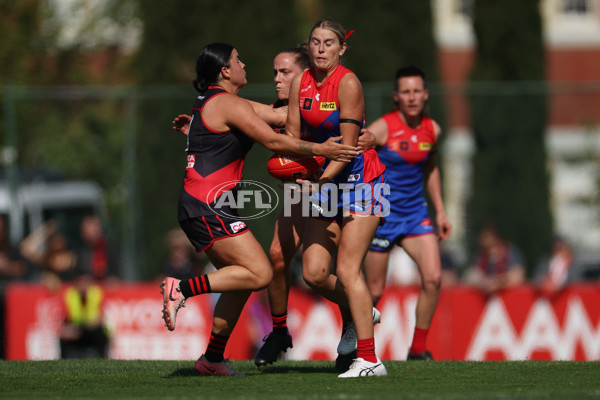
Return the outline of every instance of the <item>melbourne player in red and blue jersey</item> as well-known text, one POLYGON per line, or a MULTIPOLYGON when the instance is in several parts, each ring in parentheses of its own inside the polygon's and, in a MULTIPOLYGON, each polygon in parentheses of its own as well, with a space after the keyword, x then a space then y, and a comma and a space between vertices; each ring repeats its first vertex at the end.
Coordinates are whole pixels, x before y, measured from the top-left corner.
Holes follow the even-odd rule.
MULTIPOLYGON (((367 286, 362 273, 362 262, 381 218, 378 214, 382 192, 371 190, 377 185, 382 189, 385 169, 374 151, 368 151, 348 162, 330 161, 326 165, 317 183, 297 180, 310 190, 318 201, 315 207, 320 207, 326 199, 328 213, 316 208, 322 218, 308 218, 304 229, 303 264, 303 277, 308 284, 327 299, 339 304, 343 319, 347 322, 345 332, 338 346, 338 355, 348 355, 356 351, 356 356, 348 357, 351 363, 336 364, 340 378, 386 375, 387 371, 376 354, 373 325, 378 319, 378 311, 374 310, 367 286), (329 273, 334 254, 336 254, 336 275, 329 273), (322 187, 328 187, 329 193, 323 193, 322 187)), ((290 92, 288 116, 285 130, 296 139, 309 132, 318 144, 339 136, 342 143, 355 146, 364 120, 364 98, 361 84, 355 74, 340 65, 340 59, 347 49, 345 29, 336 21, 324 19, 314 25, 309 36, 308 49, 313 67, 294 79, 290 92)))
POLYGON ((365 261, 365 274, 374 305, 378 302, 384 290, 390 250, 396 245, 400 245, 418 266, 422 284, 416 308, 416 324, 408 359, 429 360, 433 358, 426 348, 426 339, 439 297, 441 281, 441 264, 438 240, 444 240, 450 235, 451 225, 445 214, 442 198, 440 176, 435 155, 436 146, 441 130, 437 123, 425 115, 425 110, 428 94, 425 84, 425 74, 417 67, 406 67, 397 71, 394 100, 398 109, 381 117, 368 126, 368 130, 375 135, 380 158, 387 168, 388 182, 390 186, 390 213, 386 218, 386 223, 378 228, 365 261), (436 212, 437 238, 436 227, 428 214, 428 209, 424 193, 424 185, 436 212))
MULTIPOLYGON (((365 120, 350 122, 340 118, 338 95, 339 82, 347 74, 353 72, 339 64, 334 72, 320 86, 316 81, 314 68, 304 72, 301 80, 299 102, 302 125, 301 137, 309 136, 318 142, 323 142, 331 137, 340 136, 340 122, 354 123, 362 128, 365 120)), ((336 184, 343 184, 353 188, 343 193, 340 189, 337 194, 338 199, 337 208, 334 219, 339 222, 343 218, 344 213, 369 214, 383 214, 384 205, 378 203, 382 200, 382 189, 381 185, 384 181, 385 166, 380 162, 376 152, 371 148, 351 161, 330 181, 336 184)), ((327 194, 322 191, 313 195, 319 204, 328 202, 327 194)), ((329 159, 322 168, 326 170, 329 164, 329 159)))

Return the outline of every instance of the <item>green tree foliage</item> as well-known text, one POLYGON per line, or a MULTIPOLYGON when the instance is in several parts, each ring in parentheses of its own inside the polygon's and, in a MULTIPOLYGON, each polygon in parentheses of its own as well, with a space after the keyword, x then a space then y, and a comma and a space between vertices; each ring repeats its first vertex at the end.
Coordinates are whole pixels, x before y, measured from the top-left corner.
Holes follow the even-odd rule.
MULTIPOLYGON (((83 87, 85 85, 127 82, 127 55, 120 50, 117 36, 100 41, 91 32, 106 31, 113 32, 112 28, 126 25, 135 12, 132 0, 119 1, 113 0, 101 3, 103 13, 95 13, 88 18, 88 23, 81 27, 81 35, 74 35, 68 43, 61 42, 60 35, 69 17, 54 7, 59 3, 38 0, 10 1, 0 0, 0 25, 4 28, 0 39, 0 87, 2 91, 1 121, 0 125, 2 144, 16 148, 18 170, 58 173, 65 178, 97 181, 102 186, 108 208, 109 233, 118 239, 123 218, 125 183, 124 152, 127 135, 124 128, 128 115, 118 88, 83 87), (8 108, 12 109, 10 123, 6 124, 4 112, 8 108), (6 85, 13 85, 7 97, 6 85), (111 29, 106 28, 107 21, 111 21, 111 29), (4 131, 8 125, 11 132, 4 131)), ((74 8, 86 6, 81 2, 69 2, 74 8)))
POLYGON ((518 245, 524 251, 528 270, 534 268, 541 255, 548 250, 552 229, 552 222, 549 204, 549 183, 546 167, 545 130, 547 119, 547 102, 544 81, 544 53, 539 1, 506 0, 501 2, 490 0, 476 0, 474 7, 474 29, 477 40, 477 56, 471 75, 470 100, 476 149, 473 159, 473 191, 468 210, 468 223, 473 241, 476 233, 487 220, 493 220, 503 235, 518 245))
POLYGON ((0 0, 0 26, 2 26, 2 35, 0 35, 0 83, 26 83, 43 82, 42 67, 41 59, 44 54, 44 47, 46 40, 42 32, 42 23, 44 15, 41 0, 25 0, 16 2, 9 0, 0 0))
MULTIPOLYGON (((406 2, 387 0, 378 2, 376 7, 373 3, 357 0, 331 0, 324 3, 324 17, 331 18, 343 24, 347 31, 355 30, 348 40, 349 49, 344 57, 344 63, 357 74, 363 83, 384 82, 391 84, 389 94, 382 102, 383 106, 379 113, 387 112, 394 107, 391 97, 395 72, 398 68, 408 65, 415 65, 424 70, 432 89, 432 95, 430 103, 432 115, 443 127, 444 117, 440 93, 436 84, 440 78, 437 61, 437 48, 433 32, 431 1, 406 2)), ((367 120, 372 121, 380 115, 367 115, 367 120)))

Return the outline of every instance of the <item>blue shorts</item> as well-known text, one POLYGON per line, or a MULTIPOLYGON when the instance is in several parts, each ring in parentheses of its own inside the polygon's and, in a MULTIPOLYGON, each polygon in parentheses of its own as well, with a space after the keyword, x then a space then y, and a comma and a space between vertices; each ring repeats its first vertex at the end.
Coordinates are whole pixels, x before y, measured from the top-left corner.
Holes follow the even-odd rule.
POLYGON ((368 183, 360 182, 354 184, 348 183, 332 184, 334 183, 324 185, 319 192, 314 193, 310 196, 311 206, 311 217, 333 221, 340 223, 344 217, 351 214, 360 215, 375 215, 383 217, 389 214, 389 203, 386 198, 390 191, 385 180, 385 173, 368 183))
POLYGON ((385 224, 379 226, 370 246, 370 250, 385 252, 390 251, 395 244, 407 237, 416 236, 435 233, 435 229, 432 221, 428 214, 427 207, 423 207, 421 210, 414 214, 410 218, 402 219, 386 219, 385 224))

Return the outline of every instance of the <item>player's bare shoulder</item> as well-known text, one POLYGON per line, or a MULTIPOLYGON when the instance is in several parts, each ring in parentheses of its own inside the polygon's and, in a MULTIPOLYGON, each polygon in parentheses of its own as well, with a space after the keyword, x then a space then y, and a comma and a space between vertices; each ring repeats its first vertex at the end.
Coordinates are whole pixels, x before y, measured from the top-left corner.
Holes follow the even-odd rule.
POLYGON ((358 90, 362 92, 362 85, 360 81, 356 75, 352 72, 348 72, 341 78, 340 83, 340 90, 343 88, 349 90, 358 90))
POLYGON ((440 126, 436 121, 432 119, 433 128, 434 130, 434 134, 436 139, 441 135, 442 131, 440 126))

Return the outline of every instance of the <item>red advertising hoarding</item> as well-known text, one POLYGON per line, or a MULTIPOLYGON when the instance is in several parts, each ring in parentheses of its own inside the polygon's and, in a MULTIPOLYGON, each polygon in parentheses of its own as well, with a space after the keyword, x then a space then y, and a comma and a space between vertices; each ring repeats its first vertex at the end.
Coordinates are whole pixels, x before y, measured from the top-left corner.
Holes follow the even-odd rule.
MULTIPOLYGON (((572 285, 551 299, 539 296, 534 287, 525 286, 505 291, 489 299, 473 288, 459 286, 443 289, 429 334, 428 347, 437 360, 600 360, 600 285, 572 285)), ((105 288, 104 316, 111 333, 110 357, 116 359, 196 359, 205 351, 210 332, 213 305, 218 294, 198 296, 187 301, 185 307, 179 311, 176 330, 170 333, 164 326, 161 317, 162 297, 156 284, 122 284, 105 288)), ((6 356, 12 360, 60 358, 58 338, 62 317, 61 291, 51 292, 41 285, 15 284, 8 287, 6 294, 6 356)), ((308 291, 292 289, 288 312, 288 324, 295 346, 284 355, 288 360, 334 360, 342 326, 337 306, 308 291)), ((412 337, 418 288, 389 287, 378 305, 382 315, 381 322, 375 328, 375 339, 378 355, 385 360, 405 360, 412 337)), ((252 359, 263 338, 272 328, 265 291, 252 295, 226 349, 226 355, 232 359, 252 359)))

